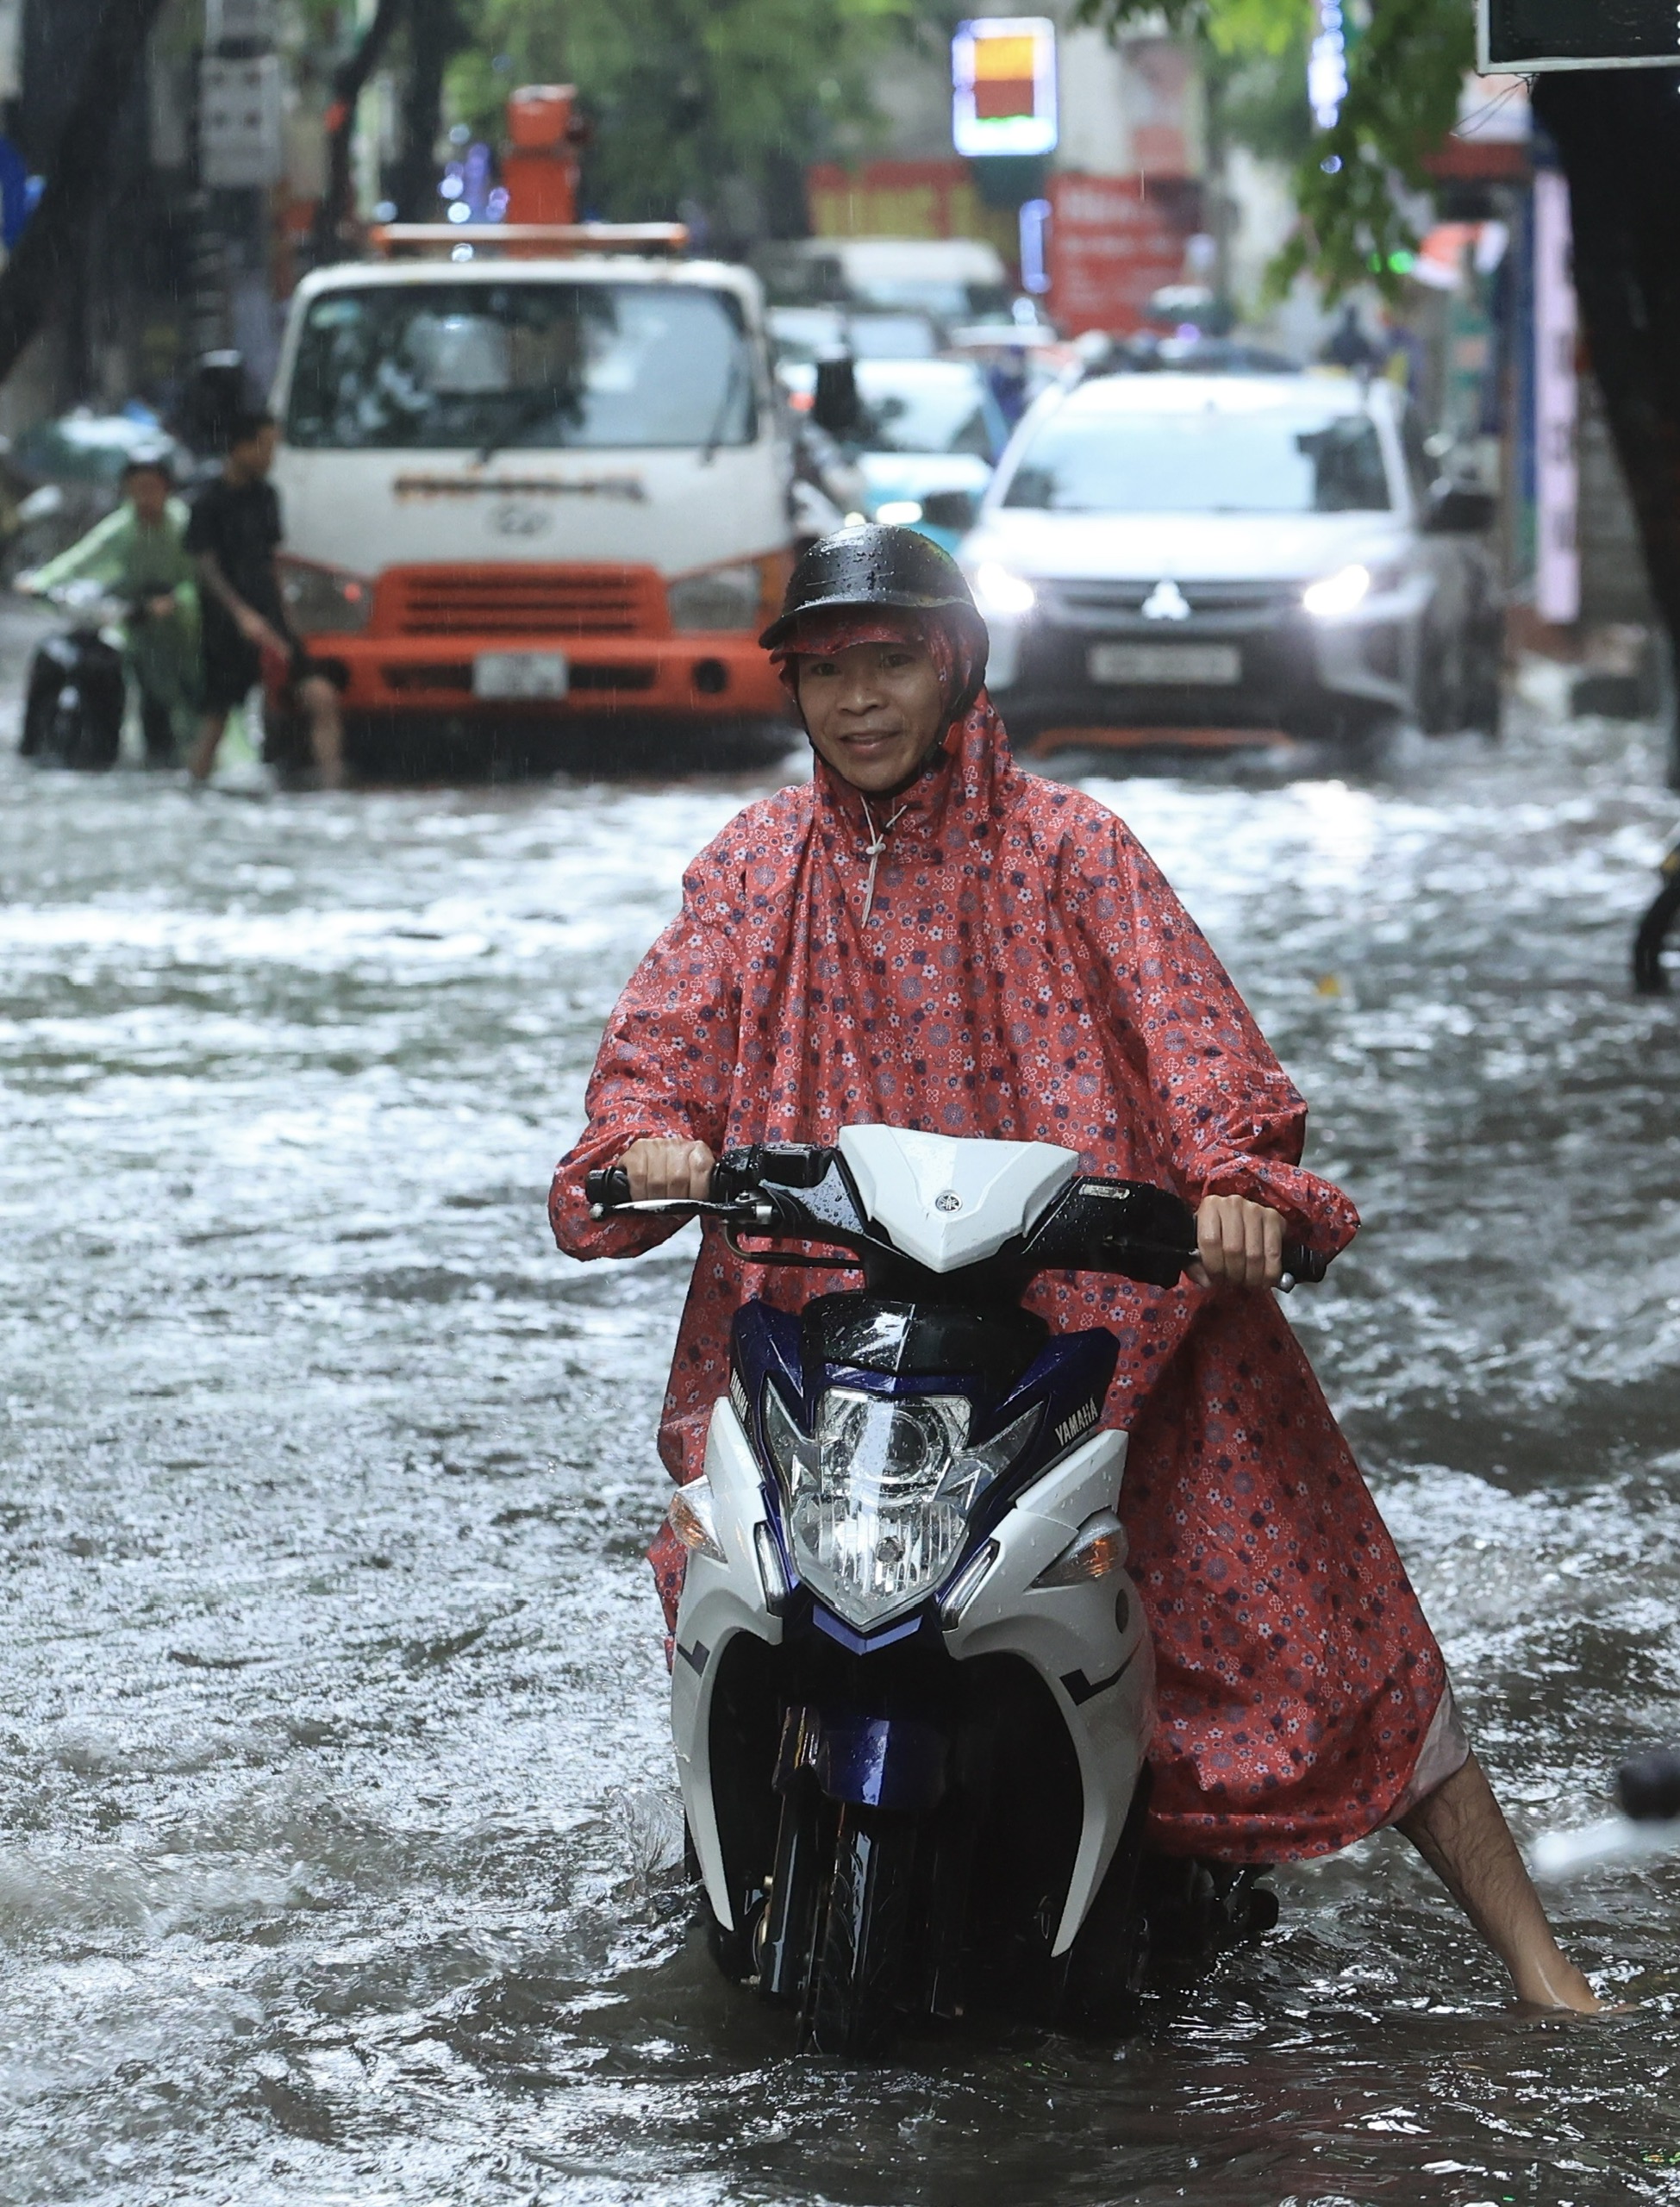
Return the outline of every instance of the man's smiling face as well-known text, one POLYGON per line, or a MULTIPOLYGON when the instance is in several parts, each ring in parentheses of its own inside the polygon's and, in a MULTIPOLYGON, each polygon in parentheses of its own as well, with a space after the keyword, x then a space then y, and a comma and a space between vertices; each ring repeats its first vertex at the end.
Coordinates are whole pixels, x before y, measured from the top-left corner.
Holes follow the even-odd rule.
POLYGON ((856 643, 825 654, 802 656, 798 662, 798 697, 816 752, 849 784, 866 794, 885 794, 910 780, 942 732, 945 716, 940 675, 925 645, 908 640, 856 643))

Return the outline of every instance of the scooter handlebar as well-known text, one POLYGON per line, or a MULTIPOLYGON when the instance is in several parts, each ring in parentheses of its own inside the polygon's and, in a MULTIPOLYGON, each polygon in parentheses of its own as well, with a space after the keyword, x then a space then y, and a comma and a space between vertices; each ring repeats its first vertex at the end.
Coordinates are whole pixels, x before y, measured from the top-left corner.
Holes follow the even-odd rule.
POLYGON ((621 1165, 590 1171, 585 1177, 584 1187, 585 1197, 592 1211, 599 1213, 616 1209, 632 1199, 628 1173, 621 1165))
MULTIPOLYGON (((627 1170, 621 1164, 590 1172, 584 1178, 585 1197, 594 1215, 600 1218, 626 1209, 634 1202, 627 1170)), ((1283 1251, 1283 1289, 1298 1285, 1317 1284, 1324 1280, 1332 1260, 1329 1255, 1299 1243, 1288 1242, 1283 1251)), ((1196 1259, 1194 1242, 1182 1252, 1182 1264, 1186 1269, 1196 1259)), ((686 1207, 684 1198, 664 1198, 660 1208, 686 1207)), ((700 1199, 685 1199, 697 1210, 703 1207, 700 1199)))
POLYGON ((1283 1252, 1283 1268, 1284 1278, 1297 1285, 1317 1285, 1325 1279, 1332 1260, 1331 1255, 1297 1243, 1285 1242, 1283 1252))
POLYGON ((627 1169, 621 1165, 592 1172, 585 1176, 585 1197, 593 1213, 598 1216, 625 1210, 646 1211, 656 1206, 667 1210, 690 1206, 699 1211, 718 1208, 707 1197, 672 1197, 635 1199, 633 1195, 627 1169))

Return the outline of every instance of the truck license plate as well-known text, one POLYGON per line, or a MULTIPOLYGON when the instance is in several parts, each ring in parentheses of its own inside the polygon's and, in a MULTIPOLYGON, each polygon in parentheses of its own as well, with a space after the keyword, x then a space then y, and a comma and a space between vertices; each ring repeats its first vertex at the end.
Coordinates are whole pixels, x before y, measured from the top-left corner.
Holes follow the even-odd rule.
POLYGON ((478 697, 490 699, 559 699, 568 695, 569 669, 565 655, 556 653, 479 653, 474 662, 473 690, 478 697))
POLYGON ((1109 685, 1235 685, 1241 678, 1241 657, 1239 647, 1216 644, 1115 643, 1094 646, 1088 653, 1088 675, 1094 683, 1109 685))

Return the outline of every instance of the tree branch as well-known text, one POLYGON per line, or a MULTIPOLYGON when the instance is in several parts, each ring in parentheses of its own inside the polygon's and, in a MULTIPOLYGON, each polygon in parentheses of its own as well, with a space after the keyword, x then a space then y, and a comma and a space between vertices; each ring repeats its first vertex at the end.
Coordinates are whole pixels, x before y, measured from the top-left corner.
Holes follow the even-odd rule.
MULTIPOLYGON (((1334 126, 1316 132, 1292 179, 1300 225, 1269 272, 1268 289, 1279 295, 1303 269, 1315 276, 1330 300, 1365 282, 1396 296, 1402 280, 1391 260, 1418 241, 1400 206, 1402 191, 1426 184, 1423 160, 1452 129, 1465 75, 1474 60, 1474 16, 1467 0, 1379 0, 1366 29, 1350 34, 1346 52, 1347 90, 1334 126)), ((1077 0, 1076 20, 1097 25, 1114 37, 1138 18, 1165 16, 1169 29, 1228 55, 1246 49, 1276 51, 1299 9, 1296 0, 1077 0)))
POLYGON ((403 18, 408 0, 379 0, 373 20, 354 49, 334 72, 332 99, 328 110, 328 183, 315 226, 315 258, 323 264, 339 258, 349 241, 353 216, 351 155, 358 103, 403 18))
POLYGON ((77 266, 87 223, 109 197, 116 135, 112 122, 134 80, 152 29, 164 0, 105 0, 86 52, 76 95, 54 150, 41 198, 0 278, 0 382, 3 382, 46 319, 64 275, 77 266))
POLYGON ((468 43, 469 33, 453 0, 409 0, 408 43, 409 67, 402 108, 402 147, 395 168, 392 192, 402 221, 421 221, 432 218, 435 210, 436 172, 434 154, 440 125, 444 74, 450 58, 468 43))

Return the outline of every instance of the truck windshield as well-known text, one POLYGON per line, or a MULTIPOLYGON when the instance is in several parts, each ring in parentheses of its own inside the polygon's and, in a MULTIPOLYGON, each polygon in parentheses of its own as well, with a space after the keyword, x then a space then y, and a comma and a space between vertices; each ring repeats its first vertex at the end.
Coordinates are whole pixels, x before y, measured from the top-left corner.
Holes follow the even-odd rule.
POLYGON ((1022 452, 1002 501, 1009 507, 1092 513, 1296 513, 1388 510, 1393 499, 1376 426, 1365 414, 1309 415, 1277 407, 1232 411, 1219 407, 1160 412, 1093 407, 1081 414, 1071 407, 1051 417, 1022 452))
POLYGON ((744 322, 733 294, 671 284, 572 283, 529 280, 493 284, 444 281, 330 291, 310 303, 301 334, 287 410, 286 440, 302 449, 514 449, 697 447, 747 444, 757 435, 754 372, 744 322))

